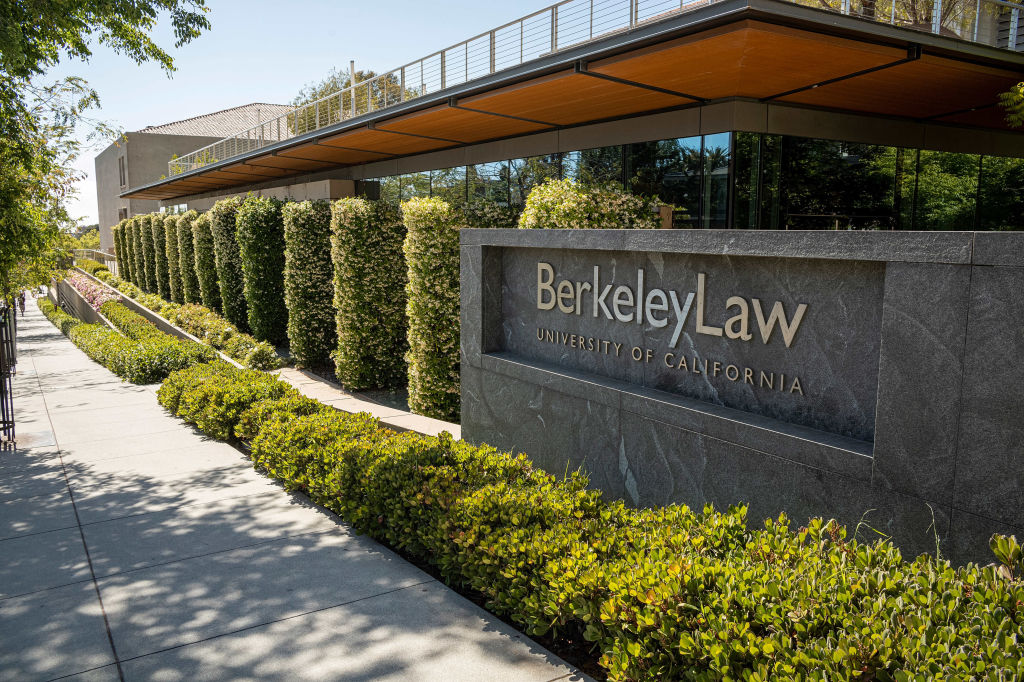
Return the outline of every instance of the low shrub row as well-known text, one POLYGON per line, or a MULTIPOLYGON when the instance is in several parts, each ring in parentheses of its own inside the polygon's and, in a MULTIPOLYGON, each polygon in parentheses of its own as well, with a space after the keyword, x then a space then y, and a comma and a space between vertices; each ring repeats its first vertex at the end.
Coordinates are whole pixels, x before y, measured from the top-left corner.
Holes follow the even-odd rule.
POLYGON ((105 271, 109 271, 106 265, 95 260, 83 258, 75 258, 75 265, 95 277, 98 272, 105 271))
POLYGON ((213 360, 216 356, 208 347, 172 337, 162 333, 142 318, 119 303, 111 301, 102 305, 101 312, 121 331, 115 331, 103 325, 83 323, 57 309, 48 299, 39 302, 42 312, 85 353, 123 379, 139 384, 155 383, 164 380, 171 372, 213 360))
POLYGON ((475 589, 487 597, 489 607, 519 623, 529 633, 592 641, 610 678, 617 680, 720 679, 872 680, 1019 679, 1024 675, 1024 561, 1017 542, 996 535, 992 546, 1003 566, 954 568, 925 554, 908 564, 888 541, 865 544, 849 538, 836 522, 815 519, 795 530, 784 516, 749 529, 744 507, 696 513, 681 506, 637 510, 605 501, 577 475, 560 479, 535 469, 526 458, 441 437, 390 433, 366 415, 349 415, 322 409, 272 377, 220 364, 196 366, 171 375, 157 393, 162 405, 214 436, 249 440, 255 466, 343 516, 359 530, 433 563, 448 582, 475 589))
POLYGON ((146 294, 133 285, 108 272, 100 273, 99 279, 189 333, 238 362, 254 369, 267 370, 277 369, 281 364, 274 348, 267 343, 258 341, 250 335, 241 332, 213 311, 197 304, 180 305, 166 301, 153 294, 146 294))

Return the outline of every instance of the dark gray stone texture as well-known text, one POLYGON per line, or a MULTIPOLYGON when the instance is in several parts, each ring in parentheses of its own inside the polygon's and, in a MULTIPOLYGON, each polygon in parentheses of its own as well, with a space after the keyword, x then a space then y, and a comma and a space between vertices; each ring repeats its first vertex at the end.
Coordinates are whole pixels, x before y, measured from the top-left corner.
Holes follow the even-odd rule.
POLYGON ((1024 234, 835 232, 464 230, 463 235, 463 438, 526 453, 539 465, 557 474, 581 468, 606 496, 638 505, 686 504, 690 506, 747 504, 751 526, 784 512, 797 524, 812 516, 835 517, 863 540, 890 535, 907 557, 937 553, 958 563, 993 561, 987 544, 992 533, 1024 533, 1024 234), (558 280, 591 281, 593 264, 602 264, 602 278, 635 288, 636 268, 644 268, 646 285, 685 294, 696 289, 696 272, 707 273, 708 325, 724 321, 710 316, 728 295, 782 302, 790 316, 797 301, 810 304, 792 348, 762 344, 745 357, 725 339, 694 334, 692 316, 682 334, 703 358, 718 353, 799 373, 810 407, 802 411, 774 395, 759 400, 678 378, 649 364, 536 341, 536 326, 595 337, 657 350, 668 344, 670 330, 536 309, 536 261, 552 263, 558 280), (539 312, 573 324, 540 324, 539 312))
POLYGON ((853 438, 868 441, 873 439, 884 275, 884 266, 880 263, 677 254, 509 248, 502 259, 502 348, 525 359, 540 360, 853 438), (791 320, 799 303, 808 305, 791 347, 786 347, 777 328, 766 345, 760 336, 752 302, 748 329, 753 336, 749 341, 697 333, 698 296, 694 300, 676 347, 671 345, 675 324, 671 311, 663 314, 669 321, 664 328, 592 316, 593 293, 582 295, 585 310, 578 315, 537 308, 537 262, 551 264, 555 280, 594 283, 593 268, 600 265, 600 289, 613 282, 639 292, 638 271, 644 270, 644 290, 675 291, 681 305, 697 288, 698 273, 705 274, 705 324, 720 328, 737 309, 726 310, 726 302, 732 295, 762 302, 765 315, 780 301, 791 320), (563 336, 571 333, 601 341, 601 352, 576 347, 563 336), (562 334, 554 343, 538 339, 539 330, 562 334), (800 379, 802 394, 791 390, 793 379, 800 379), (640 362, 631 357, 632 348, 643 349, 640 362), (761 372, 770 378, 772 389, 761 382, 761 372), (743 381, 748 369, 753 381, 743 381))

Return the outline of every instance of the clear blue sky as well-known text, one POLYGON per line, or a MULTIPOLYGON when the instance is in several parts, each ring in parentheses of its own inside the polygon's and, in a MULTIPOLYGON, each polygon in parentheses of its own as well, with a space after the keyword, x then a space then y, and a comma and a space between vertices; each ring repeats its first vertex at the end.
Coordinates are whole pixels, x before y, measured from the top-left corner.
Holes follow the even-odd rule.
MULTIPOLYGON (((48 79, 74 74, 86 78, 99 95, 103 108, 91 114, 128 132, 251 102, 288 103, 306 83, 319 80, 334 67, 345 69, 353 58, 358 69, 388 70, 551 4, 551 0, 499 3, 476 0, 439 0, 432 2, 389 0, 350 2, 343 0, 298 0, 291 2, 256 0, 207 0, 212 28, 199 39, 172 53, 178 70, 169 79, 156 64, 137 65, 99 45, 88 63, 66 61, 48 75, 48 79)), ((86 150, 76 166, 89 177, 79 184, 79 196, 71 203, 72 215, 81 217, 81 223, 97 223, 93 158, 101 149, 86 150)), ((161 26, 154 36, 165 50, 174 47, 168 26, 161 26)))

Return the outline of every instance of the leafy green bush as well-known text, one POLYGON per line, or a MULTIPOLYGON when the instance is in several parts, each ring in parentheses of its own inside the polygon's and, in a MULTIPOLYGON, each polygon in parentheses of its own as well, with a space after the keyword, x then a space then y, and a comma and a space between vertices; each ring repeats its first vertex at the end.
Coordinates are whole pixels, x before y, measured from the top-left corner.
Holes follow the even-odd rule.
POLYGON ((558 180, 548 180, 535 187, 528 196, 518 227, 530 229, 654 229, 660 226, 655 202, 648 198, 634 195, 614 187, 589 186, 570 179, 558 180))
POLYGON ((111 229, 114 242, 115 258, 118 265, 118 271, 120 275, 127 278, 128 267, 127 258, 127 253, 124 240, 124 227, 127 221, 122 219, 119 224, 112 227, 111 229))
POLYGON ((407 270, 402 247, 406 231, 396 208, 385 202, 346 197, 335 202, 332 208, 331 252, 334 274, 334 308, 336 315, 337 349, 333 356, 339 382, 351 389, 379 388, 394 389, 406 383, 405 355, 408 349, 406 315, 406 294, 407 270))
POLYGON ((175 303, 184 303, 180 266, 180 258, 178 246, 178 229, 179 215, 167 215, 164 220, 165 238, 165 249, 167 257, 168 269, 169 300, 175 303))
POLYGON ((155 293, 165 299, 170 299, 168 260, 166 248, 165 225, 165 216, 155 212, 152 216, 152 237, 154 248, 156 287, 155 293))
POLYGON ((224 440, 233 440, 242 414, 256 402, 279 399, 296 391, 275 377, 255 370, 240 370, 226 363, 218 362, 185 370, 163 384, 157 393, 160 403, 175 414, 212 436, 224 440))
POLYGON ((217 281, 217 275, 213 239, 209 214, 203 213, 193 223, 194 254, 201 301, 203 305, 215 311, 220 311, 220 293, 217 281))
POLYGON ((248 326, 255 338, 277 345, 287 340, 287 311, 284 295, 284 279, 285 249, 282 213, 282 202, 268 197, 249 197, 241 203, 236 215, 237 237, 240 252, 245 296, 248 313, 248 326))
POLYGON ((207 308, 196 304, 186 304, 169 310, 165 309, 165 317, 175 325, 229 356, 234 360, 254 369, 268 370, 280 367, 280 361, 273 347, 264 342, 260 342, 251 336, 241 332, 223 318, 207 308))
POLYGON ((331 217, 330 203, 323 201, 292 203, 284 204, 282 211, 285 247, 284 293, 287 310, 287 335, 291 354, 298 366, 321 366, 327 363, 336 340, 334 313, 332 306, 331 217))
POLYGON ((141 216, 135 216, 129 220, 130 244, 130 249, 132 260, 132 283, 144 291, 146 288, 145 261, 141 237, 142 237, 141 216))
POLYGON ((75 265, 95 277, 98 277, 98 273, 103 272, 109 272, 109 268, 102 263, 91 259, 81 258, 75 258, 75 265))
POLYGON ((201 299, 198 277, 196 273, 196 267, 194 251, 193 225, 199 214, 195 210, 190 210, 180 216, 177 223, 177 233, 179 264, 179 274, 182 285, 182 300, 186 303, 199 303, 201 299))
POLYGON ((137 384, 146 384, 164 380, 171 372, 213 360, 214 355, 209 348, 192 342, 183 341, 162 333, 142 317, 113 301, 103 304, 101 310, 104 316, 119 329, 121 333, 103 325, 83 323, 53 306, 49 300, 42 300, 39 305, 44 314, 81 349, 92 359, 100 363, 122 378, 137 384))
POLYGON ((41 311, 63 334, 68 335, 71 329, 76 326, 84 322, 67 313, 58 307, 48 298, 38 299, 38 306, 41 311))
POLYGON ((154 246, 152 225, 154 220, 154 214, 146 214, 138 217, 138 221, 143 257, 143 270, 145 274, 145 282, 142 288, 149 293, 156 293, 158 289, 157 284, 156 256, 154 246))
POLYGON ((500 204, 494 201, 477 200, 469 203, 462 209, 466 227, 479 228, 516 228, 520 217, 520 209, 513 205, 500 204))
POLYGON ((240 253, 236 237, 236 216, 241 200, 236 197, 217 201, 209 212, 213 237, 218 284, 225 318, 241 330, 248 330, 248 315, 245 298, 240 253))
POLYGON ((1024 553, 1016 539, 995 535, 991 547, 1002 565, 954 567, 924 554, 908 564, 888 540, 866 544, 850 539, 836 522, 814 519, 795 531, 785 516, 748 527, 745 507, 696 513, 682 506, 634 510, 605 500, 578 475, 560 479, 535 469, 526 458, 439 437, 389 433, 367 416, 320 410, 273 378, 224 366, 202 365, 171 375, 159 392, 161 403, 208 431, 250 439, 254 465, 342 515, 358 529, 434 564, 447 581, 474 588, 487 598, 489 607, 519 623, 528 633, 593 641, 612 680, 843 680, 1020 679, 1024 673, 1024 553))
POLYGON ((444 420, 459 421, 460 383, 459 347, 460 341, 460 293, 459 228, 461 216, 442 200, 417 198, 402 203, 402 212, 408 232, 403 246, 408 268, 407 306, 409 351, 407 355, 408 369, 409 405, 415 413, 444 420))

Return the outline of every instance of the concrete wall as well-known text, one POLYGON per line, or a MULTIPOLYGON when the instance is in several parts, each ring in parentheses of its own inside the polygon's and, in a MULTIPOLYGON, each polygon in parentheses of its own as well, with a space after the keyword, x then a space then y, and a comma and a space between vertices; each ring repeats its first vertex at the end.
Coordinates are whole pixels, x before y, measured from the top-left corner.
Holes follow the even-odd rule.
POLYGON ((462 434, 465 439, 525 453, 550 472, 583 468, 596 488, 637 505, 686 504, 695 508, 748 503, 751 524, 785 511, 798 526, 812 516, 835 517, 853 529, 861 520, 892 537, 909 555, 940 550, 957 562, 993 560, 986 545, 992 532, 1024 534, 1024 340, 1019 327, 1024 314, 1024 234, 945 232, 592 231, 466 230, 462 236, 462 434), (538 310, 537 290, 567 279, 575 291, 618 284, 697 295, 674 346, 674 324, 654 324, 674 313, 663 309, 639 323, 607 318, 584 290, 577 314, 575 294, 558 300, 567 309, 538 310), (721 333, 740 306, 726 307, 732 295, 762 302, 766 311, 778 300, 791 322, 800 304, 808 306, 790 345, 777 332, 765 340, 750 312, 750 340, 721 333), (757 382, 761 370, 786 377, 783 390, 757 382), (553 267, 550 285, 537 262, 553 267), (600 265, 601 282, 594 282, 593 266, 600 265), (742 372, 754 368, 749 383, 742 372))
POLYGON ((159 211, 161 204, 158 200, 124 199, 118 195, 130 188, 138 187, 158 180, 167 174, 167 164, 174 154, 183 155, 219 140, 215 137, 152 134, 136 132, 130 132, 109 146, 95 158, 98 217, 100 226, 101 248, 105 250, 113 248, 111 227, 118 223, 119 208, 128 208, 128 217, 159 211), (120 180, 118 158, 123 158, 125 163, 126 184, 122 186, 120 180))

